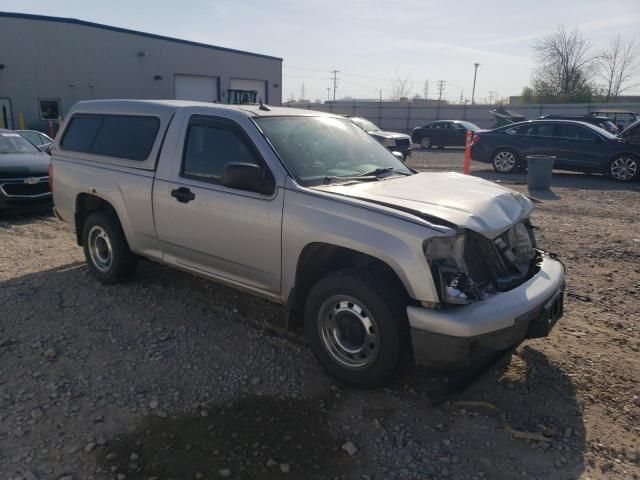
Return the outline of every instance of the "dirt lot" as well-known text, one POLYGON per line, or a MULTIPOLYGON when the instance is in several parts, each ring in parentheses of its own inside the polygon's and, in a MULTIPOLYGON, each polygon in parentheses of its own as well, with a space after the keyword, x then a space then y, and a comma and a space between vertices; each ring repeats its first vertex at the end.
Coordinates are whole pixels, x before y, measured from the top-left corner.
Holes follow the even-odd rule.
MULTIPOLYGON (((624 186, 598 176, 561 173, 554 175, 555 198, 540 202, 533 218, 541 247, 557 253, 569 269, 565 316, 549 338, 527 342, 460 391, 443 397, 443 390, 460 381, 415 367, 387 388, 373 391, 352 390, 336 384, 322 372, 300 335, 280 330, 281 310, 272 304, 146 261, 132 283, 106 288, 89 275, 71 228, 46 215, 0 218, 0 477, 16 479, 187 479, 200 478, 383 479, 406 478, 435 479, 628 479, 640 477, 640 223, 640 183, 624 186), (544 434, 545 440, 530 440, 505 432, 504 424, 521 431, 544 434), (482 401, 497 406, 506 418, 503 425, 499 412, 456 401, 482 401), (352 456, 340 447, 351 441, 359 451, 352 456)), ((460 149, 414 153, 409 163, 418 169, 459 170, 463 159, 460 149)), ((483 165, 473 164, 473 173, 524 192, 523 176, 498 176, 483 165)))

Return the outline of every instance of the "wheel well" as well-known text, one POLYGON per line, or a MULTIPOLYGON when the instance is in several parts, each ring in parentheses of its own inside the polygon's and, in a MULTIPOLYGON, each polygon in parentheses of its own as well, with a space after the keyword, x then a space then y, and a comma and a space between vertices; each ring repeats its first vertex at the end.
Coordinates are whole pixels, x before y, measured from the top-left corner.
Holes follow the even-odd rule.
POLYGON ((76 198, 75 221, 76 238, 78 246, 82 246, 82 232, 84 227, 84 223, 90 214, 97 211, 112 211, 115 215, 115 210, 111 204, 98 196, 86 193, 81 193, 76 198))
POLYGON ((290 316, 289 327, 298 326, 302 321, 301 312, 304 308, 304 304, 307 296, 312 287, 321 279, 331 273, 342 269, 353 268, 369 269, 384 278, 391 288, 397 291, 406 298, 410 297, 402 282, 392 268, 378 258, 347 248, 325 243, 313 243, 306 246, 301 253, 297 263, 295 285, 289 296, 288 305, 291 312, 298 313, 290 316))

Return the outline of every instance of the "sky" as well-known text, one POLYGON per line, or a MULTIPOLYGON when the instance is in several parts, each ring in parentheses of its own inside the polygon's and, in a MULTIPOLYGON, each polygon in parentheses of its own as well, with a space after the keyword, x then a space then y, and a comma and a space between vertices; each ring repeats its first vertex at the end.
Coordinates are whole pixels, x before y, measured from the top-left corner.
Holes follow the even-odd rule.
MULTIPOLYGON (((475 62, 479 64, 476 86, 476 100, 518 95, 529 82, 534 64, 532 42, 562 25, 569 29, 579 28, 597 50, 605 47, 614 34, 640 39, 640 0, 512 0, 456 1, 444 0, 180 0, 126 0, 91 1, 85 0, 0 0, 0 11, 18 12, 74 18, 168 36, 271 55, 283 58, 283 100, 301 97, 303 88, 305 98, 326 100, 332 70, 339 70, 336 97, 390 98, 395 78, 409 79, 411 94, 425 96, 424 83, 428 80, 428 98, 438 98, 437 81, 446 81, 443 98, 452 101, 471 97, 475 62)), ((640 87, 636 87, 626 94, 640 94, 640 87)))

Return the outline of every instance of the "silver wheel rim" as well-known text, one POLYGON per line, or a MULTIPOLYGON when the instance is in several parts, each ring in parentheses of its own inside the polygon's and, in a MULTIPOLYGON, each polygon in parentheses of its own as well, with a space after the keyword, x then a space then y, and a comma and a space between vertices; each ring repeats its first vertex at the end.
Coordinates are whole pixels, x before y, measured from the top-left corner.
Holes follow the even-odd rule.
POLYGON ((421 146, 424 148, 428 148, 431 146, 431 142, 430 138, 426 137, 427 138, 423 138, 421 142, 421 146))
POLYGON ((109 238, 105 230, 100 226, 94 226, 89 230, 88 241, 88 248, 91 260, 96 269, 101 272, 107 272, 110 268, 112 264, 113 254, 112 246, 109 238))
POLYGON ((323 346, 332 359, 345 368, 352 370, 362 369, 371 365, 378 356, 380 345, 378 327, 372 315, 357 299, 344 295, 334 295, 323 303, 318 314, 318 329, 323 346))
POLYGON ((516 161, 515 156, 513 153, 506 151, 501 151, 495 155, 494 160, 494 164, 497 170, 501 172, 510 172, 514 168, 516 161))
POLYGON ((629 180, 636 175, 638 166, 636 160, 632 158, 626 157, 621 157, 613 160, 611 164, 610 170, 611 174, 615 179, 624 181, 629 180))

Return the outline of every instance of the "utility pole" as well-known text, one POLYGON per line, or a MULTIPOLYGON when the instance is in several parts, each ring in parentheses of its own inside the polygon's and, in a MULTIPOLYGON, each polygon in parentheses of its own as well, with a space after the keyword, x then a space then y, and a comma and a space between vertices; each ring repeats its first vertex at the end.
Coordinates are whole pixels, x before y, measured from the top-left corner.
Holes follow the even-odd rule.
POLYGON ((382 102, 382 89, 380 89, 379 92, 379 102, 382 102))
POLYGON ((428 99, 429 91, 429 81, 427 80, 425 80, 423 92, 424 94, 424 98, 427 99, 428 99))
POLYGON ((461 90, 459 102, 461 105, 463 102, 463 94, 464 90, 461 90))
POLYGON ((498 92, 493 91, 489 91, 489 103, 490 105, 494 104, 492 102, 495 94, 496 98, 497 97, 496 93, 498 92))
POLYGON ((438 102, 441 102, 442 99, 442 95, 446 85, 446 81, 442 80, 439 80, 437 83, 439 94, 438 98, 438 102))
POLYGON ((331 101, 330 100, 330 95, 331 87, 328 87, 326 88, 327 92, 327 102, 331 101))
POLYGON ((478 67, 481 65, 478 63, 474 63, 474 76, 472 94, 472 98, 471 100, 472 106, 475 102, 475 90, 477 73, 478 67))
POLYGON ((338 79, 336 74, 340 72, 337 70, 331 71, 332 75, 333 73, 333 102, 335 102, 336 98, 337 81, 338 79))
POLYGON ((439 94, 438 98, 438 102, 436 106, 436 120, 439 120, 439 111, 442 98, 443 90, 444 92, 446 82, 443 80, 439 80, 437 83, 439 94))

